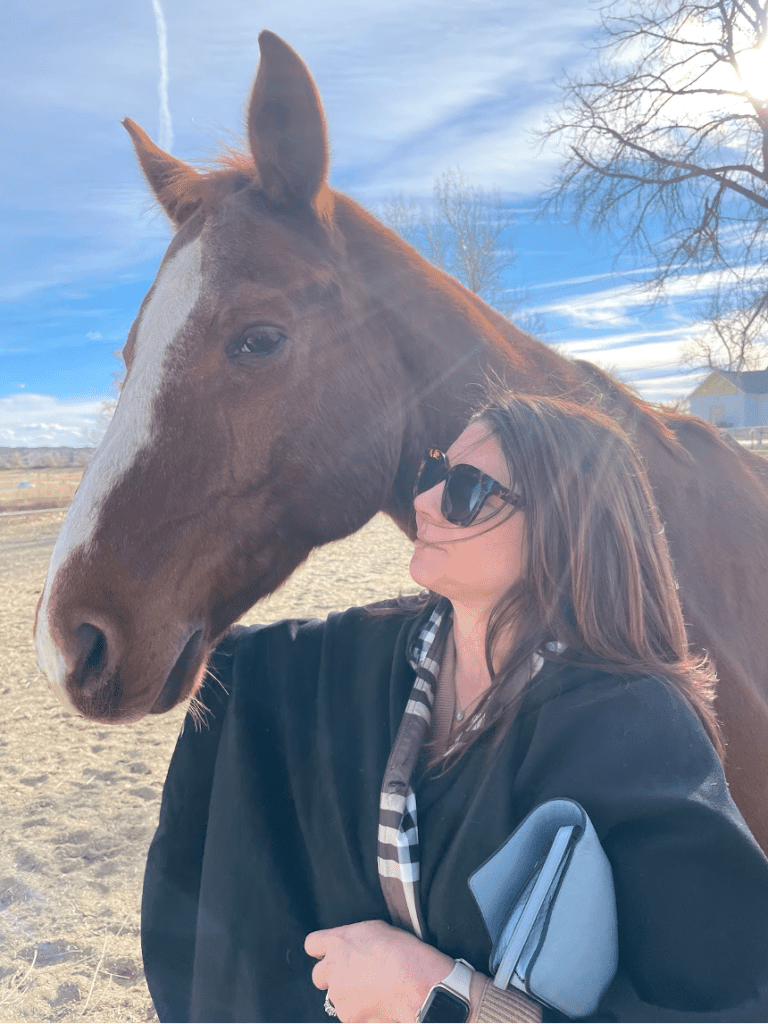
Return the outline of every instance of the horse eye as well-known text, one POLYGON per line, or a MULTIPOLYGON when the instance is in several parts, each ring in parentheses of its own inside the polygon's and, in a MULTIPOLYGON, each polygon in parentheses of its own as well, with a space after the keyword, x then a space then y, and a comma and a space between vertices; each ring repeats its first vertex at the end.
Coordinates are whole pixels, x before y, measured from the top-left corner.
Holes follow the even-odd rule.
POLYGON ((279 347, 286 339, 285 335, 278 327, 263 325, 245 328, 232 347, 232 354, 237 355, 269 355, 279 347))

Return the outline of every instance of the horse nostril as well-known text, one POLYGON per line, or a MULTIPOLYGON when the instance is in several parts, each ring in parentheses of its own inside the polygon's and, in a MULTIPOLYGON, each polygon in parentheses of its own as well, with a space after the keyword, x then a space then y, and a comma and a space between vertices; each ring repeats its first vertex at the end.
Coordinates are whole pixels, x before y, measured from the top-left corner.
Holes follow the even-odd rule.
POLYGON ((82 623, 75 632, 77 647, 77 668, 74 674, 80 689, 86 693, 99 687, 107 662, 107 640, 103 631, 90 623, 82 623))

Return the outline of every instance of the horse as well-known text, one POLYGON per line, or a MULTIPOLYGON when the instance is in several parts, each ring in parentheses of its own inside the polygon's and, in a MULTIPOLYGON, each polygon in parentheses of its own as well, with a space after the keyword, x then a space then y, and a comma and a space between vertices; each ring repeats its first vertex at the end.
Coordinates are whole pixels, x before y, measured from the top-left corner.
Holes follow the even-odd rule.
POLYGON ((259 37, 260 59, 247 113, 248 151, 229 152, 204 172, 160 150, 133 120, 124 121, 149 187, 177 230, 123 348, 127 373, 114 417, 83 478, 55 546, 35 623, 39 664, 61 698, 79 714, 103 722, 128 722, 170 709, 199 689, 214 645, 241 614, 280 585, 314 548, 355 532, 381 509, 413 537, 412 485, 423 453, 429 444, 445 449, 459 435, 491 376, 524 394, 561 396, 608 411, 630 432, 644 460, 668 539, 692 646, 709 654, 718 672, 717 708, 727 745, 726 770, 733 797, 758 840, 768 851, 768 628, 768 463, 725 441, 700 419, 654 410, 593 366, 569 361, 512 325, 454 279, 438 270, 349 198, 329 187, 325 117, 313 79, 299 56, 281 38, 265 30, 259 37))

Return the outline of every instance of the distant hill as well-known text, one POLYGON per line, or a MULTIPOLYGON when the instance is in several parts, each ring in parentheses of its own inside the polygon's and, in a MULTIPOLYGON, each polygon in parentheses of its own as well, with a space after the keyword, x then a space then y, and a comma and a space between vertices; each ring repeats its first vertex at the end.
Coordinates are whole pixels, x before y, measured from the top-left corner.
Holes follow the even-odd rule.
POLYGON ((0 469, 37 468, 55 468, 69 466, 78 467, 87 465, 96 448, 56 447, 0 447, 0 469))

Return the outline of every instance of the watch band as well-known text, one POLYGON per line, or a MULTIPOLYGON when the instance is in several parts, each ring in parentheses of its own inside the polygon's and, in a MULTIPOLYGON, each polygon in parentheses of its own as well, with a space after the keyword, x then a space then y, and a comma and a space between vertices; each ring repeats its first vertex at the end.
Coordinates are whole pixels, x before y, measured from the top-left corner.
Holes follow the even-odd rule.
POLYGON ((417 1017, 417 1022, 446 1021, 466 1022, 469 1018, 471 1006, 470 987, 473 970, 472 966, 462 959, 457 959, 452 970, 444 980, 432 987, 417 1017))
POLYGON ((470 985, 472 976, 474 970, 469 963, 462 959, 457 959, 452 970, 449 975, 439 984, 470 1002, 470 985))

